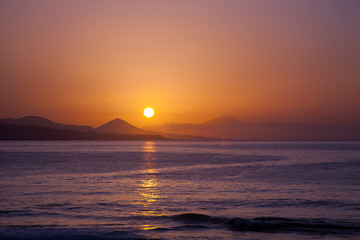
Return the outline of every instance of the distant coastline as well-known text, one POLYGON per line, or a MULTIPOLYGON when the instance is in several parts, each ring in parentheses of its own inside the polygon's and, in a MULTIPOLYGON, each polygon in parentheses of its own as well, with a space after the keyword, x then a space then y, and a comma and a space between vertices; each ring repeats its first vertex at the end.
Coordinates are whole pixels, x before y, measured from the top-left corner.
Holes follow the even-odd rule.
POLYGON ((153 126, 149 126, 144 129, 136 127, 121 119, 117 118, 106 123, 96 128, 84 125, 71 125, 58 123, 39 116, 29 116, 17 119, 10 118, 0 119, 0 140, 195 140, 223 140, 230 141, 234 140, 247 141, 360 141, 360 126, 340 125, 293 124, 279 123, 244 123, 232 117, 225 116, 200 124, 181 124, 171 123, 153 126))
POLYGON ((104 133, 99 133, 88 131, 80 131, 68 129, 58 129, 46 127, 22 125, 0 124, 0 140, 170 140, 170 139, 160 135, 148 135, 126 134, 104 133))

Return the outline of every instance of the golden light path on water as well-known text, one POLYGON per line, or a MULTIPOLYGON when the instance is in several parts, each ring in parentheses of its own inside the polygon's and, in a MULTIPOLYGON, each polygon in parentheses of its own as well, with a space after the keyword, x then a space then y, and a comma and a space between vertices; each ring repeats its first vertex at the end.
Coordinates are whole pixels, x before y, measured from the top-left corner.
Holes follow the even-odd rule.
MULTIPOLYGON (((160 197, 160 193, 158 179, 155 177, 158 172, 156 165, 156 150, 154 142, 145 142, 143 148, 143 161, 144 163, 140 181, 139 180, 138 189, 139 198, 135 203, 142 206, 140 211, 135 213, 136 215, 147 216, 147 217, 152 216, 160 216, 162 215, 161 211, 154 206, 160 197)), ((148 230, 154 228, 149 225, 142 225, 142 230, 148 230)))

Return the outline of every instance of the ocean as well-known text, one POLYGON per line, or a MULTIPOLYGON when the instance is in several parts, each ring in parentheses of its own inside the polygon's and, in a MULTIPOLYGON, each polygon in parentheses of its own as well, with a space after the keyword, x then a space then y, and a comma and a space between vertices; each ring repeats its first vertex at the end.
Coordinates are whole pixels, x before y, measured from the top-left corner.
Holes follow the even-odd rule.
POLYGON ((0 141, 0 239, 69 239, 73 240, 122 239, 242 239, 246 240, 265 239, 360 239, 360 142, 285 141, 281 142, 241 141, 0 141))

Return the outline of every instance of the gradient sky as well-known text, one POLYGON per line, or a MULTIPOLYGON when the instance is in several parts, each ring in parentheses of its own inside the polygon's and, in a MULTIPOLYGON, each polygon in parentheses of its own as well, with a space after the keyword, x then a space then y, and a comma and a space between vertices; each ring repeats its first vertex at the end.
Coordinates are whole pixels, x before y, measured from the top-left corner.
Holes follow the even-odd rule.
POLYGON ((0 0, 0 118, 11 117, 16 118, 28 115, 39 115, 58 122, 97 126, 116 117, 121 118, 139 126, 168 122, 188 122, 199 123, 224 114, 236 117, 246 122, 306 122, 330 124, 360 124, 360 0, 296 0, 254 1, 207 0, 151 1, 147 0, 111 1, 36 1, 0 0), (153 119, 145 119, 141 111, 148 106, 152 106, 157 114, 153 119))

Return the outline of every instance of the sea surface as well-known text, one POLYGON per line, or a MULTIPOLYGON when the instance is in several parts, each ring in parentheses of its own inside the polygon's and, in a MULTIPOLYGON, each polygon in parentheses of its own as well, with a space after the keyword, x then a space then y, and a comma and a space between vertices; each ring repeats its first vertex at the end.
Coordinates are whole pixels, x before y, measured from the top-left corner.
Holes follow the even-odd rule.
POLYGON ((122 239, 277 239, 360 239, 360 142, 295 142, 193 141, 0 141, 0 239, 69 239, 73 240, 122 239))

